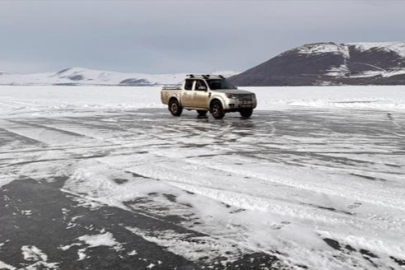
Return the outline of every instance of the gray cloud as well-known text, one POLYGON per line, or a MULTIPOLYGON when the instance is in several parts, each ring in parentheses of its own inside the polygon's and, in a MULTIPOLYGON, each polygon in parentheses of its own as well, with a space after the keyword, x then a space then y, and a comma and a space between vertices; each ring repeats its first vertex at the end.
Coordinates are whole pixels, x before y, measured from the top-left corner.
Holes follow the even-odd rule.
POLYGON ((285 50, 306 43, 322 41, 350 42, 355 41, 388 41, 405 40, 403 28, 405 24, 405 1, 364 1, 360 0, 332 1, 307 1, 303 0, 269 1, 206 1, 202 0, 186 1, 157 0, 145 1, 73 1, 0 1, 0 70, 30 72, 54 70, 74 66, 135 72, 156 73, 200 71, 205 72, 224 69, 243 70, 266 60, 285 50))

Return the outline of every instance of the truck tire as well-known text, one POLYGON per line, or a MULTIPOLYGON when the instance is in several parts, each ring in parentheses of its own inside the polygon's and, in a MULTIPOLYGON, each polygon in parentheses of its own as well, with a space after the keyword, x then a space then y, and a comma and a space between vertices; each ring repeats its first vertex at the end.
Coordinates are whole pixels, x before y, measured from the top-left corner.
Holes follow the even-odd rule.
POLYGON ((179 103, 176 99, 172 99, 172 101, 171 99, 168 106, 169 110, 173 116, 177 116, 177 117, 181 115, 182 113, 183 108, 179 105, 179 103))
POLYGON ((206 116, 206 115, 208 111, 202 110, 197 110, 198 115, 201 116, 206 116))
POLYGON ((240 115, 243 117, 248 118, 252 115, 253 111, 253 109, 242 109, 244 110, 240 110, 240 115))
POLYGON ((218 100, 214 100, 211 104, 210 109, 211 113, 215 119, 221 119, 225 116, 225 112, 223 108, 222 103, 218 100))

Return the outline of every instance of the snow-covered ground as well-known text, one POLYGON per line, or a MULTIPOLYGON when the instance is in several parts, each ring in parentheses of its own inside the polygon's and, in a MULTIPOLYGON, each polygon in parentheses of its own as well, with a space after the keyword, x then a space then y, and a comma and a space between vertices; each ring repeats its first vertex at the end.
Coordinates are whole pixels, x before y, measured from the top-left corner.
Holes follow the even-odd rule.
MULTIPOLYGON (((90 110, 156 108, 164 108, 160 101, 160 87, 113 87, 89 86, 83 87, 61 86, 0 86, 0 114, 9 117, 14 116, 33 116, 67 114, 90 110)), ((241 88, 255 92, 259 101, 258 110, 267 110, 287 108, 293 108, 297 106, 327 108, 341 108, 372 109, 401 111, 405 110, 405 86, 353 86, 329 87, 243 87, 241 88)))
MULTIPOLYGON (((256 93, 260 104, 251 119, 240 119, 237 114, 229 114, 221 121, 211 118, 197 118, 195 112, 186 112, 179 118, 171 117, 165 107, 160 104, 159 87, 6 87, 0 89, 0 182, 7 204, 17 214, 31 220, 38 213, 27 205, 17 207, 18 201, 9 199, 18 183, 50 185, 59 190, 76 205, 96 213, 109 206, 133 213, 141 213, 158 221, 166 221, 177 226, 164 228, 110 218, 115 227, 197 264, 212 265, 219 260, 221 268, 244 269, 231 264, 247 254, 267 255, 278 260, 261 262, 255 269, 278 267, 288 269, 371 269, 402 269, 405 262, 405 87, 340 87, 246 88, 256 93)), ((90 260, 95 249, 102 247, 120 255, 122 259, 146 256, 143 249, 130 248, 131 239, 107 228, 98 230, 90 227, 87 232, 78 233, 70 240, 64 240, 54 249, 63 254, 73 254, 78 262, 90 260)), ((55 269, 60 265, 44 243, 21 242, 19 249, 11 234, 0 234, 0 254, 4 250, 22 250, 23 256, 29 259, 26 265, 47 265, 55 269)), ((78 229, 82 215, 68 213, 76 211, 65 206, 60 210, 68 230, 78 229)), ((168 267, 164 258, 144 262, 150 268, 168 267)), ((0 267, 12 269, 22 267, 0 256, 0 267)), ((252 264, 258 257, 248 257, 252 264)))

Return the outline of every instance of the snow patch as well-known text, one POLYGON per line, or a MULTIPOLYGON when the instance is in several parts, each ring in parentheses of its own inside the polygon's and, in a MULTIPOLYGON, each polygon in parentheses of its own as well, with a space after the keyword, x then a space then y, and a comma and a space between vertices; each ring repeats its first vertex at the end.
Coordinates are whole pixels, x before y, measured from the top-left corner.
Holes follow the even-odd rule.
POLYGON ((108 232, 92 235, 84 235, 77 238, 80 242, 76 242, 69 245, 61 246, 58 247, 58 249, 65 251, 70 249, 71 247, 78 246, 82 246, 83 241, 87 246, 88 247, 78 249, 77 253, 78 255, 78 261, 85 260, 83 259, 87 258, 86 251, 88 248, 92 248, 96 247, 103 246, 111 247, 118 252, 122 250, 123 248, 121 243, 117 242, 112 233, 108 232))
POLYGON ((377 50, 389 52, 393 52, 397 53, 400 57, 405 57, 405 42, 360 42, 356 43, 347 43, 347 45, 355 46, 357 50, 364 51, 373 50, 377 50))
POLYGON ((83 249, 79 249, 77 253, 78 255, 78 261, 80 261, 84 260, 87 256, 85 253, 86 249, 85 248, 83 249))
POLYGON ((47 255, 42 252, 41 250, 34 246, 24 246, 21 248, 24 259, 30 261, 38 261, 40 260, 47 261, 48 259, 47 255))
POLYGON ((330 53, 335 54, 340 54, 344 56, 345 58, 349 58, 349 52, 348 48, 344 44, 326 43, 317 43, 313 44, 308 44, 301 47, 299 47, 298 52, 300 54, 307 54, 307 55, 311 54, 315 55, 320 54, 326 54, 330 53))
POLYGON ((103 246, 107 246, 114 247, 114 249, 119 250, 122 248, 121 244, 117 242, 113 236, 111 232, 107 232, 103 234, 91 235, 84 235, 78 238, 77 239, 86 243, 90 248, 94 247, 103 246))
POLYGON ((218 256, 218 253, 228 257, 228 261, 236 260, 241 253, 237 248, 233 247, 231 243, 225 244, 214 240, 210 237, 200 236, 193 236, 186 234, 181 234, 172 230, 158 231, 144 231, 134 227, 127 227, 128 230, 150 242, 152 242, 160 246, 165 247, 171 252, 184 257, 189 260, 194 261, 200 261, 202 260, 208 262, 218 256), (229 256, 224 254, 231 254, 229 256))
POLYGON ((18 269, 14 267, 1 261, 0 262, 0 269, 4 269, 13 270, 18 269))
POLYGON ((338 67, 334 67, 326 71, 325 74, 327 76, 335 76, 342 77, 346 75, 349 71, 348 66, 344 64, 338 67))
POLYGON ((10 175, 0 175, 0 187, 1 187, 10 183, 14 180, 15 180, 14 177, 13 177, 10 175))
POLYGON ((25 269, 31 270, 41 269, 58 270, 60 269, 58 265, 60 263, 52 263, 48 262, 48 256, 41 250, 35 246, 22 246, 21 248, 24 259, 25 260, 30 262, 34 262, 34 263, 24 268, 25 269))

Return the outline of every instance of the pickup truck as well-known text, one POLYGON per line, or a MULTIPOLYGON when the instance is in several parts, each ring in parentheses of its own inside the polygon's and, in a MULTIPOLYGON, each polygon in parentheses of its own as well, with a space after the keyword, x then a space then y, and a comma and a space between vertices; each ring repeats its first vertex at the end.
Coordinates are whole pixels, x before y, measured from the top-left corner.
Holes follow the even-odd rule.
POLYGON ((251 116, 254 108, 258 105, 255 94, 249 91, 239 90, 234 86, 224 77, 220 75, 188 75, 181 86, 169 87, 163 87, 161 91, 161 99, 162 103, 168 105, 169 110, 173 116, 181 116, 183 109, 192 110, 196 110, 199 116, 205 116, 209 111, 215 119, 221 119, 229 112, 239 112, 241 116, 247 118, 251 116))

